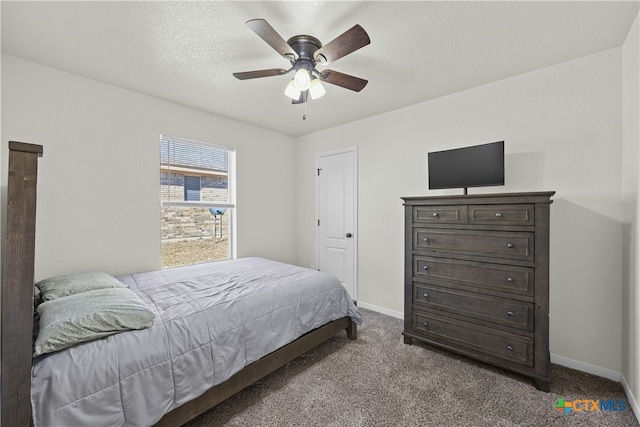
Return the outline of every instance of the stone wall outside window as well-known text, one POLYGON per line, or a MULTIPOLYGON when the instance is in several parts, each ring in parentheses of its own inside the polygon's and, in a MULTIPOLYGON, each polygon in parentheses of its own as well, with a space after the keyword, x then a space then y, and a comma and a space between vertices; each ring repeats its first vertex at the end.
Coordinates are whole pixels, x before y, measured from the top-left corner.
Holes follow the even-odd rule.
MULTIPOLYGON (((214 216, 208 208, 198 207, 183 207, 161 206, 161 241, 202 238, 212 238, 214 231, 214 216)), ((201 184, 200 200, 204 202, 216 202, 227 203, 228 197, 228 185, 226 176, 201 175, 201 184)), ((161 200, 164 202, 173 200, 178 201, 184 201, 184 174, 178 173, 161 171, 161 200)), ((217 239, 224 238, 228 238, 228 225, 229 213, 225 211, 225 214, 216 216, 215 230, 217 239)))

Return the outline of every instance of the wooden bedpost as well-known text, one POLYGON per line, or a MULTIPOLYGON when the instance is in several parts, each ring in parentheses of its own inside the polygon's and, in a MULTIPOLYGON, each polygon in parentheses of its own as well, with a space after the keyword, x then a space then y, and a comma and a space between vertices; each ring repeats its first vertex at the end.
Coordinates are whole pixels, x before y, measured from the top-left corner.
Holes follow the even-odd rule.
POLYGON ((43 148, 39 145, 10 141, 9 150, 5 239, 5 252, 2 266, 1 313, 1 394, 2 398, 1 419, 2 426, 12 427, 31 426, 31 411, 30 396, 32 363, 34 268, 36 207, 37 159, 42 156, 43 148))

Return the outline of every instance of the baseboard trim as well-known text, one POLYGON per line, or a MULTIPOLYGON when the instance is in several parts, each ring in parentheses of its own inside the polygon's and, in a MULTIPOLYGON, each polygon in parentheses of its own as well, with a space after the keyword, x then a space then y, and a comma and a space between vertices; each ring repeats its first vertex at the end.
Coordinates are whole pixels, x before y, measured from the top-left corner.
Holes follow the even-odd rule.
MULTIPOLYGON (((563 366, 605 378, 621 383, 636 417, 640 420, 640 407, 638 403, 620 372, 601 367, 555 354, 550 355, 551 362, 563 366)), ((358 301, 358 306, 370 310, 396 318, 400 319, 404 319, 404 313, 392 310, 372 304, 367 303, 362 301, 358 301)))
POLYGON ((637 401, 630 388, 623 374, 621 378, 620 382, 627 397, 627 399, 632 409, 637 420, 640 422, 640 406, 637 401))
POLYGON ((551 354, 550 358, 552 363, 560 365, 605 378, 618 382, 620 382, 621 377, 621 373, 616 371, 583 362, 557 355, 551 354))
POLYGON ((404 319, 404 313, 392 310, 382 307, 360 301, 358 301, 358 307, 364 308, 370 310, 383 314, 396 318, 400 319, 404 319))

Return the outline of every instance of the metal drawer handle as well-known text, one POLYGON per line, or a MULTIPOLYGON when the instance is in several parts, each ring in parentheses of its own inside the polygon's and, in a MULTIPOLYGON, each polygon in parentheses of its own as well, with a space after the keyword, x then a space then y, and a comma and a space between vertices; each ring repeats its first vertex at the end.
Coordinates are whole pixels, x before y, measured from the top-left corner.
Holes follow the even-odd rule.
POLYGON ((428 299, 429 298, 429 294, 428 293, 424 293, 423 295, 424 299, 428 299))
POLYGON ((439 213, 437 212, 435 212, 431 215, 434 217, 438 217, 439 215, 439 213))
POLYGON ((425 271, 429 270, 429 268, 426 264, 423 268, 425 271))
POLYGON ((502 217, 502 213, 498 212, 494 215, 499 218, 502 217))
POLYGON ((507 314, 507 316, 512 317, 514 316, 514 312, 513 311, 509 311, 505 314, 507 314))
POLYGON ((507 347, 506 347, 508 351, 513 351, 514 349, 515 348, 511 345, 507 345, 507 347))
POLYGON ((507 242, 507 247, 510 248, 514 248, 514 244, 510 242, 508 244, 507 242))
POLYGON ((423 322, 423 326, 426 328, 428 327, 428 322, 424 321, 426 322, 423 322))
POLYGON ((429 238, 423 238, 423 240, 425 243, 429 242, 429 238))
POLYGON ((516 280, 512 277, 508 277, 507 280, 508 282, 512 283, 516 280))

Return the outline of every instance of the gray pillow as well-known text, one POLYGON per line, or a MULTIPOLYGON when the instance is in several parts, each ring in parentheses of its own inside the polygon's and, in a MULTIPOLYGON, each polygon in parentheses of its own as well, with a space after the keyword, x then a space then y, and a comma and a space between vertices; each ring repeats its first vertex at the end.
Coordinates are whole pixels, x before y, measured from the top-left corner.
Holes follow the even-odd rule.
POLYGON ((39 331, 35 343, 34 357, 67 348, 76 344, 100 338, 124 331, 135 329, 143 329, 152 326, 155 315, 134 292, 126 288, 112 288, 85 292, 45 302, 39 305, 37 310, 40 316, 39 331))
POLYGON ((126 288, 127 286, 108 274, 101 272, 84 272, 52 277, 35 283, 41 293, 42 301, 48 301, 67 296, 98 289, 119 288, 126 288))

